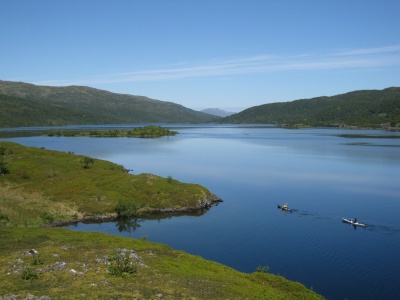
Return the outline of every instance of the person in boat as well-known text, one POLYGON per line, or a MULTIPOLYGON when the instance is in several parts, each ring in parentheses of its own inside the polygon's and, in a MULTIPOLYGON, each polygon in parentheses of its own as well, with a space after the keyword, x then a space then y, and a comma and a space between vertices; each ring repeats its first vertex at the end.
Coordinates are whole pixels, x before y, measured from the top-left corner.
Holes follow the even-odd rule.
POLYGON ((288 207, 287 203, 286 203, 282 205, 282 209, 285 209, 285 211, 288 207))
POLYGON ((355 218, 351 221, 353 221, 353 223, 357 223, 357 221, 358 223, 357 218, 355 218))

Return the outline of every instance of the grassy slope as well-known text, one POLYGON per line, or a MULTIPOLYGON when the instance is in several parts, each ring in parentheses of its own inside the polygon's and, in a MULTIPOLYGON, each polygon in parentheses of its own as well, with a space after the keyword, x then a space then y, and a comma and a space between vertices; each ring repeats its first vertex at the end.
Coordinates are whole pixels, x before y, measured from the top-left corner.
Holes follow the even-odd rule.
POLYGON ((86 233, 71 231, 61 228, 35 229, 0 229, 2 240, 0 247, 0 296, 13 294, 20 295, 21 299, 29 293, 38 297, 46 295, 58 299, 178 299, 323 299, 299 283, 295 283, 278 276, 262 273, 244 274, 217 263, 208 261, 198 256, 193 256, 181 251, 176 251, 165 245, 151 243, 144 240, 137 240, 118 237, 97 233, 86 233), (105 259, 113 255, 116 248, 132 250, 139 256, 140 260, 136 274, 132 277, 116 277, 108 273, 105 259), (28 280, 22 279, 21 274, 24 268, 29 268, 38 275, 38 279, 28 280), (40 257, 41 264, 33 265, 34 257, 22 253, 35 248, 39 253, 33 256, 40 257), (76 276, 70 273, 71 269, 77 271, 76 276))
POLYGON ((124 121, 116 117, 110 117, 99 114, 92 111, 85 111, 75 108, 55 103, 48 103, 48 104, 33 100, 28 100, 12 96, 4 95, 0 95, 0 127, 17 127, 40 126, 55 126, 71 124, 94 124, 113 123, 117 124, 124 121))
POLYGON ((15 225, 34 226, 42 222, 46 213, 47 219, 52 218, 56 221, 66 220, 99 214, 103 215, 112 214, 118 202, 123 201, 132 203, 138 207, 140 212, 173 208, 177 210, 187 207, 197 207, 205 203, 212 193, 201 185, 182 183, 170 178, 164 178, 150 174, 131 175, 126 172, 122 166, 106 161, 95 159, 94 164, 90 164, 88 169, 84 169, 83 156, 22 146, 13 143, 1 142, 0 147, 6 148, 4 159, 10 171, 6 176, 0 176, 1 205, 0 212, 8 217, 11 223, 15 225))
POLYGON ((52 125, 84 124, 137 123, 199 123, 216 121, 218 117, 193 110, 171 102, 161 101, 141 96, 113 93, 103 90, 80 86, 57 87, 41 86, 19 82, 0 81, 0 127, 9 127, 22 126, 18 124, 29 122, 29 126, 40 126, 49 125, 50 120, 52 125), (48 112, 50 107, 56 112, 50 115, 43 112, 48 112), (18 104, 9 105, 10 101, 18 104), (35 105, 31 105, 28 101, 32 101, 35 105))
POLYGON ((222 119, 220 122, 229 123, 262 123, 295 124, 300 124, 314 126, 330 126, 345 125, 365 127, 378 127, 385 126, 400 127, 400 88, 393 87, 382 90, 374 90, 356 91, 330 97, 321 97, 309 99, 305 99, 282 103, 274 103, 266 104, 250 108, 239 113, 222 119))
POLYGON ((0 297, 13 294, 23 299, 29 294, 39 297, 45 295, 60 299, 82 298, 115 299, 160 299, 181 299, 323 299, 299 283, 290 282, 281 277, 263 273, 243 274, 227 267, 181 251, 176 251, 167 246, 149 242, 112 236, 108 234, 76 232, 61 228, 37 228, 51 216, 54 220, 69 219, 87 214, 112 212, 119 199, 133 201, 144 209, 190 206, 201 202, 209 191, 198 185, 186 184, 148 174, 134 176, 126 173, 122 167, 99 159, 88 169, 83 169, 82 156, 21 146, 13 143, 1 142, 0 147, 6 148, 4 159, 11 173, 0 177, 0 297), (104 258, 111 256, 117 247, 134 251, 140 258, 137 273, 132 277, 116 277, 108 273, 104 258), (38 275, 38 279, 26 280, 21 276, 25 268, 38 275), (34 248, 40 253, 33 256, 22 253, 34 248), (76 276, 70 273, 71 269, 77 271, 76 276), (40 263, 34 262, 40 256, 40 263))

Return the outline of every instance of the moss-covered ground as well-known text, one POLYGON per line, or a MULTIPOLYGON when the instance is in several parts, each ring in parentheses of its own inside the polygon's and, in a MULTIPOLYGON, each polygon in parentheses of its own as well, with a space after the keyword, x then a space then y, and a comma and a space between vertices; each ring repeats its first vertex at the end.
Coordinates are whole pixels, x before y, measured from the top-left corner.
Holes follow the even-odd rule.
POLYGON ((107 161, 66 153, 30 147, 24 147, 14 143, 0 142, 0 149, 3 154, 0 158, 9 172, 0 176, 0 214, 8 218, 10 225, 35 227, 45 222, 80 219, 86 216, 101 215, 113 215, 118 202, 130 203, 135 206, 140 214, 157 210, 170 209, 179 210, 188 207, 198 207, 203 205, 212 195, 209 190, 199 185, 179 182, 170 177, 165 178, 151 174, 142 174, 134 175, 127 173, 124 167, 107 161))

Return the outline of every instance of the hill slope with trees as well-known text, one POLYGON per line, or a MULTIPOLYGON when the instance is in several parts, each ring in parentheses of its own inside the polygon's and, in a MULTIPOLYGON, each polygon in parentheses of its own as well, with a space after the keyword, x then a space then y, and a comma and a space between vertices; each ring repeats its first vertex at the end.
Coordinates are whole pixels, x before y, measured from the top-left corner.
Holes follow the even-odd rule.
POLYGON ((41 86, 20 82, 0 81, 0 127, 33 126, 46 126, 80 124, 153 123, 199 123, 216 121, 218 117, 192 110, 183 106, 170 102, 151 99, 147 97, 113 93, 107 91, 81 86, 54 87, 46 86, 41 86))
POLYGON ((303 99, 290 102, 273 103, 252 107, 234 115, 221 119, 220 123, 254 123, 275 124, 291 126, 354 126, 375 128, 380 127, 400 127, 400 88, 396 87, 393 87, 381 90, 364 90, 356 91, 329 97, 320 97, 308 99, 303 99))

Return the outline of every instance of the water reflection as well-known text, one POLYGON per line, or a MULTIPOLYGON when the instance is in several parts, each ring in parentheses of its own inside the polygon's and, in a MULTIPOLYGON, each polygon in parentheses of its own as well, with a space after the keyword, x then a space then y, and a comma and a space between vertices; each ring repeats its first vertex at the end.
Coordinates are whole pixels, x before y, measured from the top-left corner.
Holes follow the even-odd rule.
POLYGON ((141 227, 141 225, 140 223, 144 221, 143 219, 133 218, 135 219, 121 218, 117 220, 115 224, 119 232, 126 232, 131 233, 136 230, 136 229, 141 227))
POLYGON ((388 136, 387 132, 376 130, 313 129, 287 130, 281 128, 181 126, 179 135, 169 138, 146 140, 130 139, 62 138, 40 137, 7 139, 25 145, 72 152, 111 161, 132 170, 135 174, 152 173, 165 177, 170 176, 181 181, 201 184, 224 200, 224 204, 207 212, 141 216, 137 219, 98 224, 79 225, 76 229, 86 231, 98 231, 134 238, 146 237, 149 241, 165 243, 172 247, 222 263, 241 271, 252 272, 260 265, 269 265, 271 273, 283 275, 288 279, 300 282, 331 299, 400 299, 400 292, 398 288, 400 261, 396 258, 400 252, 400 220, 397 215, 400 208, 400 186, 397 181, 400 176, 400 138, 371 138, 371 136, 388 136), (341 217, 356 216, 368 225, 366 229, 354 231, 341 223, 341 217), (288 202, 297 210, 290 214, 280 213, 275 204, 288 202), (361 138, 345 137, 340 134, 363 134, 361 138))
MULTIPOLYGON (((147 214, 140 218, 119 218, 115 220, 115 226, 120 233, 126 232, 127 233, 132 233, 138 229, 142 227, 142 223, 149 221, 156 221, 160 222, 163 220, 169 220, 176 217, 181 217, 185 216, 190 217, 198 217, 202 216, 209 211, 209 208, 204 208, 204 209, 188 212, 160 213, 147 214)), ((101 222, 90 222, 96 224, 101 224, 101 222)), ((85 222, 86 225, 91 223, 85 222)))
MULTIPOLYGON (((185 217, 183 216, 190 217, 198 217, 202 216, 208 212, 211 208, 211 207, 207 208, 204 208, 196 210, 190 211, 176 212, 156 213, 147 214, 143 216, 144 219, 149 220, 156 220, 160 221, 164 219, 171 219, 177 217, 185 217)), ((214 206, 218 206, 218 203, 214 205, 214 206)))

